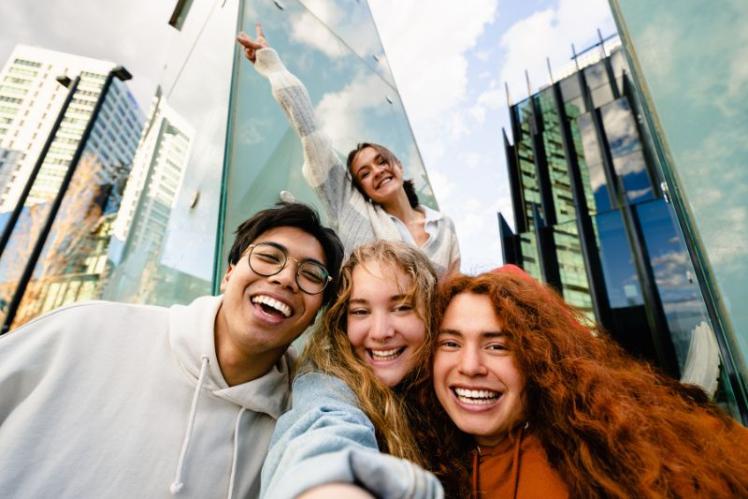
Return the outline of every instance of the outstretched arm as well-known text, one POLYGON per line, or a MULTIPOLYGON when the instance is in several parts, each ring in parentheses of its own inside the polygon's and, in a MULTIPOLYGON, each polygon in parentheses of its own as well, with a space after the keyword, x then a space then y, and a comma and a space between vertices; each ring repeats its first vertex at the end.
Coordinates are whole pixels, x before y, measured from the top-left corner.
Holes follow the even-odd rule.
MULTIPOLYGON (((268 79, 272 89, 273 96, 281 106, 287 117, 290 124, 301 139, 304 155, 303 173, 307 181, 325 206, 332 222, 337 223, 342 210, 349 209, 351 201, 358 194, 349 181, 345 167, 334 151, 329 139, 321 129, 316 119, 314 109, 305 86, 296 76, 289 72, 275 51, 270 47, 260 24, 256 25, 256 35, 254 39, 245 33, 240 33, 236 41, 243 47, 246 58, 253 63, 257 71, 268 79)), ((362 197, 360 202, 365 203, 362 197)))
POLYGON ((425 499, 444 497, 441 486, 435 477, 414 464, 378 451, 374 428, 357 404, 355 395, 341 380, 319 373, 309 373, 296 378, 293 387, 293 408, 279 419, 263 469, 261 497, 285 499, 295 497, 316 487, 333 484, 354 484, 367 490, 377 497, 405 497, 425 499))

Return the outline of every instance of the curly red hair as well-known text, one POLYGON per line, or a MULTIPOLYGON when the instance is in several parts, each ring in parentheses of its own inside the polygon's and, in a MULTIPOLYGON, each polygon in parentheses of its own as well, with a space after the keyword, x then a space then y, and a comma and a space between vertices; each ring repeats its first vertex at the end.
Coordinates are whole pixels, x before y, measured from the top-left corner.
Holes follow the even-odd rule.
POLYGON ((442 283, 437 303, 437 317, 441 318, 451 299, 462 292, 489 296, 506 332, 517 366, 526 378, 525 395, 525 421, 542 443, 551 464, 565 481, 572 497, 748 497, 747 431, 724 414, 696 387, 682 384, 659 373, 650 366, 629 356, 603 332, 593 328, 581 313, 567 305, 557 293, 526 275, 515 272, 495 272, 475 276, 456 276, 442 283))

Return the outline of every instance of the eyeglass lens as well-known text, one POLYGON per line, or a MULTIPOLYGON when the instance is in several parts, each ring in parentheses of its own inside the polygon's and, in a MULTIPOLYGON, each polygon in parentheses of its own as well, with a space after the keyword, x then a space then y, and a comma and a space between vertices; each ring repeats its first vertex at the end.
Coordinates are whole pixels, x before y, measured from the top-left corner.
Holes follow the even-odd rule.
MULTIPOLYGON (((282 271, 286 265, 288 257, 284 250, 272 244, 266 243, 258 243, 250 250, 249 259, 250 268, 259 275, 270 276, 277 274, 282 271)), ((328 272, 326 268, 317 262, 309 261, 303 261, 298 263, 296 275, 296 281, 301 290, 310 294, 317 294, 324 290, 328 282, 328 272)))

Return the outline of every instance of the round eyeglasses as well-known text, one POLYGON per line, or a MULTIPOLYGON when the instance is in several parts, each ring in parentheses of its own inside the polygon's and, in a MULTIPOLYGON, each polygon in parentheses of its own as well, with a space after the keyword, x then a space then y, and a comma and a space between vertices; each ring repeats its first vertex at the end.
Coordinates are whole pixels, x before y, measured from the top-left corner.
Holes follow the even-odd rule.
POLYGON ((299 289, 306 294, 315 295, 321 293, 332 280, 327 269, 321 263, 311 260, 300 261, 288 255, 287 249, 280 245, 265 242, 249 245, 248 263, 251 270, 261 276, 268 277, 278 274, 285 268, 289 259, 295 261, 297 266, 295 279, 299 289))

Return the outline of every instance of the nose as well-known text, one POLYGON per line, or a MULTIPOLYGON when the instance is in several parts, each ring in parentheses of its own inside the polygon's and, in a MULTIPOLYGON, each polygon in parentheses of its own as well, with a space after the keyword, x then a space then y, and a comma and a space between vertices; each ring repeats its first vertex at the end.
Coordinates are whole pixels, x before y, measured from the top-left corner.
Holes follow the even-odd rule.
POLYGON ((291 290, 293 292, 298 292, 298 285, 296 281, 297 263, 289 259, 283 269, 278 273, 270 277, 271 282, 291 290))
POLYGON ((383 342, 394 336, 394 328, 387 314, 381 313, 373 313, 369 333, 370 338, 376 341, 383 342))
POLYGON ((460 352, 459 367, 460 373, 470 377, 486 375, 487 371, 480 352, 477 348, 471 347, 467 347, 460 352))

